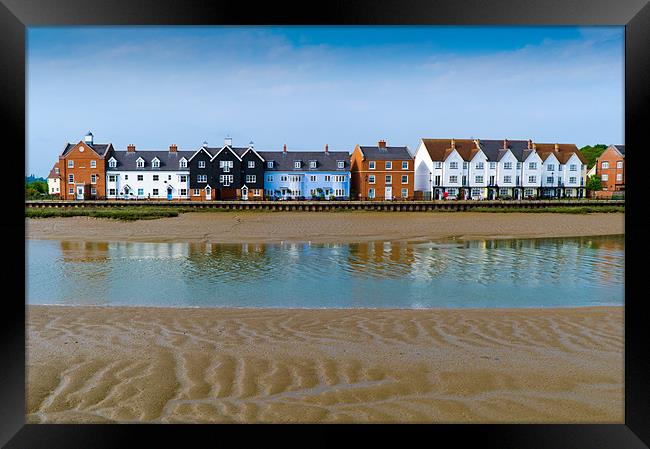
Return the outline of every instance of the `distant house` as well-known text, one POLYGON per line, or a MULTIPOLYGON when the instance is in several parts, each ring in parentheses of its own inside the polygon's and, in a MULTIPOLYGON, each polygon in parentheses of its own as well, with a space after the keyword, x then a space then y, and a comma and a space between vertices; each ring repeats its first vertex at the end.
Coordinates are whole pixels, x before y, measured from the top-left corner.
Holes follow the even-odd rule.
POLYGON ((189 176, 188 159, 194 151, 178 151, 177 145, 170 145, 168 150, 136 150, 135 145, 127 145, 127 151, 113 151, 107 161, 106 179, 107 199, 160 199, 173 200, 189 198, 189 176))
POLYGON ((264 151, 259 153, 265 159, 264 174, 264 188, 266 197, 292 198, 293 199, 303 197, 308 199, 323 198, 329 199, 333 198, 350 199, 350 157, 348 151, 330 151, 327 144, 324 151, 288 151, 285 144, 282 151, 264 151))
POLYGON ((374 200, 410 199, 414 198, 414 164, 413 157, 406 146, 387 146, 385 140, 380 140, 377 146, 366 146, 356 145, 350 158, 353 199, 374 200))
POLYGON ((51 195, 61 195, 61 185, 60 178, 61 180, 59 165, 57 161, 54 165, 49 174, 47 178, 48 188, 48 193, 51 195))
POLYGON ((112 143, 104 144, 94 143, 93 133, 88 132, 84 139, 76 144, 67 143, 59 158, 59 167, 61 178, 61 198, 65 200, 102 199, 106 197, 106 161, 113 151, 112 143))
POLYGON ((595 165, 596 169, 596 174, 600 176, 603 188, 602 192, 597 193, 599 197, 611 197, 614 192, 620 192, 625 190, 625 145, 609 145, 597 160, 595 165))

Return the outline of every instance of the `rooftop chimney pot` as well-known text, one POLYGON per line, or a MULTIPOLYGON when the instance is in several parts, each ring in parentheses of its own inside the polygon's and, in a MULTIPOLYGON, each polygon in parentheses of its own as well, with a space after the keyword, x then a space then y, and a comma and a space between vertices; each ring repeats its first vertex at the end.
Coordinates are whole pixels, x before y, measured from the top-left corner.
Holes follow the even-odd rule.
POLYGON ((177 152, 177 145, 175 144, 171 144, 169 148, 169 152, 175 152, 173 153, 177 152))
POLYGON ((133 152, 137 151, 135 149, 135 145, 131 144, 130 143, 127 147, 127 151, 129 152, 133 152))
POLYGON ((232 138, 228 136, 224 139, 224 145, 228 146, 232 146, 232 138))
POLYGON ((328 144, 326 144, 325 147, 325 153, 328 153, 328 144))
POLYGON ((287 147, 285 143, 283 147, 283 152, 286 153, 287 151, 287 147))
POLYGON ((382 139, 378 143, 378 147, 381 148, 385 149, 386 147, 386 141, 382 139))

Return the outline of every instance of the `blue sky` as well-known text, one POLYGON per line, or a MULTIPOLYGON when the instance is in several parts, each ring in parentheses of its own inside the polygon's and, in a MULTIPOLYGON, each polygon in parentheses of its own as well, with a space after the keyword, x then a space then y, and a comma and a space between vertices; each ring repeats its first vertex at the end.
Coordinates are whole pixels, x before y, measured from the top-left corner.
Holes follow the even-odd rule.
POLYGON ((79 141, 89 129, 99 143, 111 142, 120 150, 130 143, 141 149, 164 149, 174 142, 182 149, 197 149, 205 139, 212 146, 220 146, 228 134, 238 146, 253 141, 259 150, 280 150, 285 142, 289 150, 320 150, 328 143, 331 150, 352 150, 355 144, 373 144, 383 138, 391 145, 407 145, 414 151, 419 138, 531 138, 539 142, 566 142, 581 145, 600 143, 624 143, 624 27, 479 27, 433 26, 341 27, 65 27, 28 29, 27 42, 28 153, 27 172, 45 177, 66 143, 79 141))

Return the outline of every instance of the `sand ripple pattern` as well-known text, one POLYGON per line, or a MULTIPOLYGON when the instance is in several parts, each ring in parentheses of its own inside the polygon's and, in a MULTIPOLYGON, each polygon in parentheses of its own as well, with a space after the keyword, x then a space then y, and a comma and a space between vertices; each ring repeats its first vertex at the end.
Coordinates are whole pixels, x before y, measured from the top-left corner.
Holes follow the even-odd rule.
POLYGON ((340 310, 164 309, 30 306, 28 310, 27 422, 69 423, 76 422, 273 422, 578 422, 619 423, 623 421, 623 308, 617 307, 535 310, 340 310))

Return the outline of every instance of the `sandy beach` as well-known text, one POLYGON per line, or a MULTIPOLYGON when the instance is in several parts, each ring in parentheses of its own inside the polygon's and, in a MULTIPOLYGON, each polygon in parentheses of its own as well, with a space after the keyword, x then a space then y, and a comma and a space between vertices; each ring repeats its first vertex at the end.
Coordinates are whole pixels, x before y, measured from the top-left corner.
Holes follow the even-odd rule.
POLYGON ((36 239, 58 239, 76 241, 200 242, 211 243, 275 243, 285 241, 310 241, 316 243, 336 242, 341 243, 381 240, 402 241, 425 241, 437 239, 461 238, 560 237, 624 234, 624 213, 566 214, 538 213, 402 212, 398 213, 361 211, 312 213, 306 212, 230 211, 232 212, 217 212, 184 213, 177 217, 129 222, 87 217, 26 219, 26 237, 36 239))
POLYGON ((536 422, 571 422, 622 423, 624 408, 623 347, 623 307, 566 309, 398 310, 169 309, 29 306, 27 353, 27 422, 536 422))

